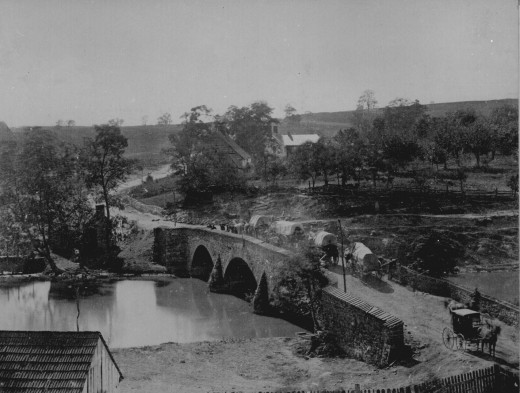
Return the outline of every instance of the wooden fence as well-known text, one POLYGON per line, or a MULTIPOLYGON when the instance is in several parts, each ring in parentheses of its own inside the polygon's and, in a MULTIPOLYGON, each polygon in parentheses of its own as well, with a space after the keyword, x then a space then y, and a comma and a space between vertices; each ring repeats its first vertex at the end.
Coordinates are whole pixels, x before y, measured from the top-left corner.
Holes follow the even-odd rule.
MULTIPOLYGON (((403 285, 408 285, 417 290, 439 296, 448 297, 462 303, 469 303, 472 295, 474 291, 455 284, 447 280, 431 277, 417 272, 405 266, 400 265, 388 275, 390 279, 403 285)), ((500 300, 488 295, 481 293, 480 306, 480 311, 490 315, 491 317, 496 318, 510 325, 518 326, 520 318, 520 309, 518 306, 506 301, 500 300)))
POLYGON ((410 186, 393 186, 389 187, 381 186, 376 188, 365 186, 357 188, 358 187, 344 187, 332 184, 325 188, 321 187, 317 187, 314 189, 307 189, 302 192, 318 194, 330 195, 350 193, 375 194, 379 195, 403 193, 407 193, 421 195, 442 195, 462 197, 493 199, 501 199, 514 200, 518 197, 511 191, 500 191, 496 190, 492 191, 465 189, 463 193, 460 189, 453 188, 449 189, 433 188, 422 188, 410 186))
POLYGON ((282 390, 258 392, 259 393, 492 393, 496 392, 505 393, 519 393, 519 379, 517 375, 504 369, 497 365, 491 367, 470 372, 454 376, 432 380, 418 385, 396 388, 361 389, 358 383, 353 389, 339 390, 282 390))

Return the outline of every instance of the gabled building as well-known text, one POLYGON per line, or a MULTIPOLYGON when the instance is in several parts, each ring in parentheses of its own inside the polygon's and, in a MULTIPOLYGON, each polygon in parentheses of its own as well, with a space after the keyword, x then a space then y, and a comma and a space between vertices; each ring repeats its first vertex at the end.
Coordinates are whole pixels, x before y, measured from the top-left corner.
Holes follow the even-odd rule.
POLYGON ((210 146, 214 147, 217 152, 224 155, 237 169, 245 170, 252 165, 252 157, 233 140, 228 136, 217 130, 212 130, 207 137, 207 142, 210 146))
POLYGON ((109 393, 117 392, 123 376, 100 332, 62 332, 40 331, 0 331, 0 393, 96 393, 100 392, 109 393))
POLYGON ((296 148, 307 142, 317 143, 320 137, 318 134, 300 134, 294 135, 289 132, 288 134, 273 134, 280 147, 279 147, 278 151, 280 151, 282 156, 286 157, 290 157, 296 148))

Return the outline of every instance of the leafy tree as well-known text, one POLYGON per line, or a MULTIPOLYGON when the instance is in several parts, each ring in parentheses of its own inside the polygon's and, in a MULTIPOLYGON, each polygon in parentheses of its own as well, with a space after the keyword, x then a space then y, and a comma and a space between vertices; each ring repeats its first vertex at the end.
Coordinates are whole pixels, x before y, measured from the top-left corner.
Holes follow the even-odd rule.
MULTIPOLYGON (((88 138, 85 142, 85 146, 82 153, 82 161, 85 172, 87 186, 95 190, 100 199, 104 201, 106 208, 108 222, 111 222, 111 218, 110 207, 116 203, 115 199, 111 196, 111 192, 121 183, 127 178, 134 166, 134 162, 124 157, 125 150, 128 145, 127 139, 122 133, 115 121, 110 124, 96 125, 94 126, 96 134, 94 140, 88 138)), ((111 229, 107 228, 107 245, 111 246, 111 229)))
POLYGON ((519 186, 519 176, 517 173, 516 175, 512 175, 508 180, 507 182, 507 186, 512 190, 514 196, 516 197, 517 192, 518 194, 519 186))
POLYGON ((56 127, 59 128, 63 127, 64 123, 64 121, 60 119, 60 121, 59 119, 56 123, 56 127))
POLYGON ((491 149, 492 159, 494 159, 497 150, 506 155, 510 155, 518 152, 518 108, 519 107, 507 104, 494 109, 491 114, 489 120, 489 124, 493 135, 491 149))
POLYGON ((67 127, 70 127, 68 128, 76 126, 76 122, 73 120, 68 120, 67 123, 67 127))
POLYGON ((349 177, 353 177, 359 184, 363 167, 363 159, 366 147, 365 143, 361 138, 358 131, 354 128, 350 128, 345 130, 340 130, 333 138, 335 157, 334 161, 336 168, 336 172, 341 178, 342 185, 345 185, 349 177))
POLYGON ((190 112, 186 112, 183 116, 184 120, 182 131, 177 134, 171 134, 170 139, 173 146, 169 153, 173 156, 172 167, 181 173, 180 187, 184 191, 196 190, 201 191, 213 187, 228 188, 241 187, 245 179, 224 152, 216 148, 214 144, 215 133, 220 132, 217 125, 213 128, 211 124, 202 121, 210 116, 211 110, 203 105, 192 108, 190 112))
POLYGON ((375 98, 375 94, 373 90, 368 89, 363 92, 363 93, 359 98, 358 100, 357 107, 359 109, 370 111, 376 108, 376 106, 378 102, 375 98))
POLYGON ((121 127, 123 125, 124 121, 124 120, 119 118, 115 118, 110 120, 106 123, 110 126, 115 127, 121 127))
POLYGON ((433 231, 425 235, 421 235, 412 243, 410 252, 408 254, 408 259, 412 261, 412 266, 421 271, 435 277, 441 277, 447 274, 454 272, 456 266, 459 259, 463 257, 465 253, 463 245, 453 239, 449 233, 438 231, 433 231))
POLYGON ((166 112, 167 113, 162 114, 157 120, 157 124, 160 125, 168 125, 172 124, 173 121, 172 120, 171 114, 166 112))
POLYGON ((230 135, 240 147, 252 155, 255 161, 261 161, 263 156, 273 139, 271 128, 272 124, 279 123, 272 116, 273 109, 265 102, 259 101, 254 103, 247 107, 239 108, 235 106, 229 107, 227 111, 221 119, 221 126, 226 134, 230 135))
POLYGON ((353 119, 354 126, 358 131, 362 135, 367 135, 370 131, 372 127, 372 124, 376 115, 375 110, 377 104, 377 100, 375 98, 375 93, 371 90, 365 90, 363 94, 359 98, 357 104, 356 111, 354 112, 353 119))
POLYGON ((319 144, 308 141, 297 147, 290 158, 290 164, 291 172, 297 175, 302 180, 311 179, 313 189, 315 186, 316 179, 323 173, 324 166, 323 161, 325 159, 324 152, 324 143, 319 144))
POLYGON ((328 280, 320 266, 320 252, 312 248, 308 248, 294 257, 289 259, 287 263, 280 267, 280 271, 276 274, 280 279, 276 287, 273 289, 275 306, 294 315, 305 316, 312 318, 315 332, 322 329, 322 323, 320 315, 320 307, 321 289, 328 284, 328 280))
POLYGON ((404 136, 408 138, 415 137, 416 125, 423 117, 427 109, 417 100, 413 101, 403 98, 397 98, 389 102, 389 103, 383 112, 383 114, 386 135, 397 135, 404 136))
POLYGON ((493 141, 492 133, 486 121, 482 118, 478 118, 465 128, 464 137, 464 145, 467 151, 471 152, 475 156, 476 162, 476 166, 480 168, 480 158, 481 156, 490 152, 493 141))
POLYGON ((291 104, 287 104, 284 109, 285 117, 288 118, 292 117, 292 116, 296 115, 297 111, 291 104))
POLYGON ((16 222, 20 229, 19 233, 31 241, 43 255, 55 273, 60 273, 53 259, 51 249, 61 244, 60 239, 67 239, 74 235, 78 235, 89 214, 89 209, 82 179, 82 173, 79 167, 78 156, 73 148, 60 142, 53 132, 36 128, 25 133, 21 142, 9 144, 2 152, 0 170, 0 186, 3 202, 3 214, 9 216, 16 222))
POLYGON ((434 135, 433 140, 435 144, 435 150, 445 152, 446 158, 444 161, 444 168, 447 169, 447 160, 448 156, 452 156, 460 167, 461 163, 461 159, 464 149, 464 139, 463 134, 457 126, 455 115, 452 113, 446 115, 446 117, 435 120, 434 127, 434 135))

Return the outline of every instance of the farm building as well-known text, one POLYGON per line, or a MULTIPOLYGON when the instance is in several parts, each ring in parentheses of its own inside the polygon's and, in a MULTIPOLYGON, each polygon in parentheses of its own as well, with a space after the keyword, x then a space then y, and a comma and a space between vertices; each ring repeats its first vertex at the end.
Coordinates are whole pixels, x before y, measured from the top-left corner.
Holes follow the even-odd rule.
POLYGON ((208 136, 208 140, 205 142, 214 148, 216 152, 220 152, 238 169, 243 170, 252 164, 252 159, 250 155, 244 150, 233 140, 228 136, 224 134, 217 130, 213 130, 208 136))
POLYGON ((279 135, 279 137, 274 136, 280 145, 280 150, 283 156, 290 157, 294 150, 305 143, 308 142, 317 143, 320 137, 318 134, 302 134, 294 135, 290 133, 286 135, 279 135))
POLYGON ((110 352, 106 343, 99 332, 0 331, 0 392, 33 393, 47 392, 74 393, 94 393, 103 392, 110 393, 117 392, 118 386, 123 376, 110 352))

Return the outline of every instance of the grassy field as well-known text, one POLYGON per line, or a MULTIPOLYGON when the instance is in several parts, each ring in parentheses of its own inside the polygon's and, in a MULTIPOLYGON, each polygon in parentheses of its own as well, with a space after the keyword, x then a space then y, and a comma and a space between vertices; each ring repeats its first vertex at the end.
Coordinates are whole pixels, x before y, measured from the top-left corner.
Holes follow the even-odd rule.
POLYGON ((500 271, 496 271, 494 272, 462 273, 447 280, 472 290, 477 287, 480 292, 487 294, 501 300, 504 300, 514 304, 519 305, 519 277, 518 272, 500 271))

